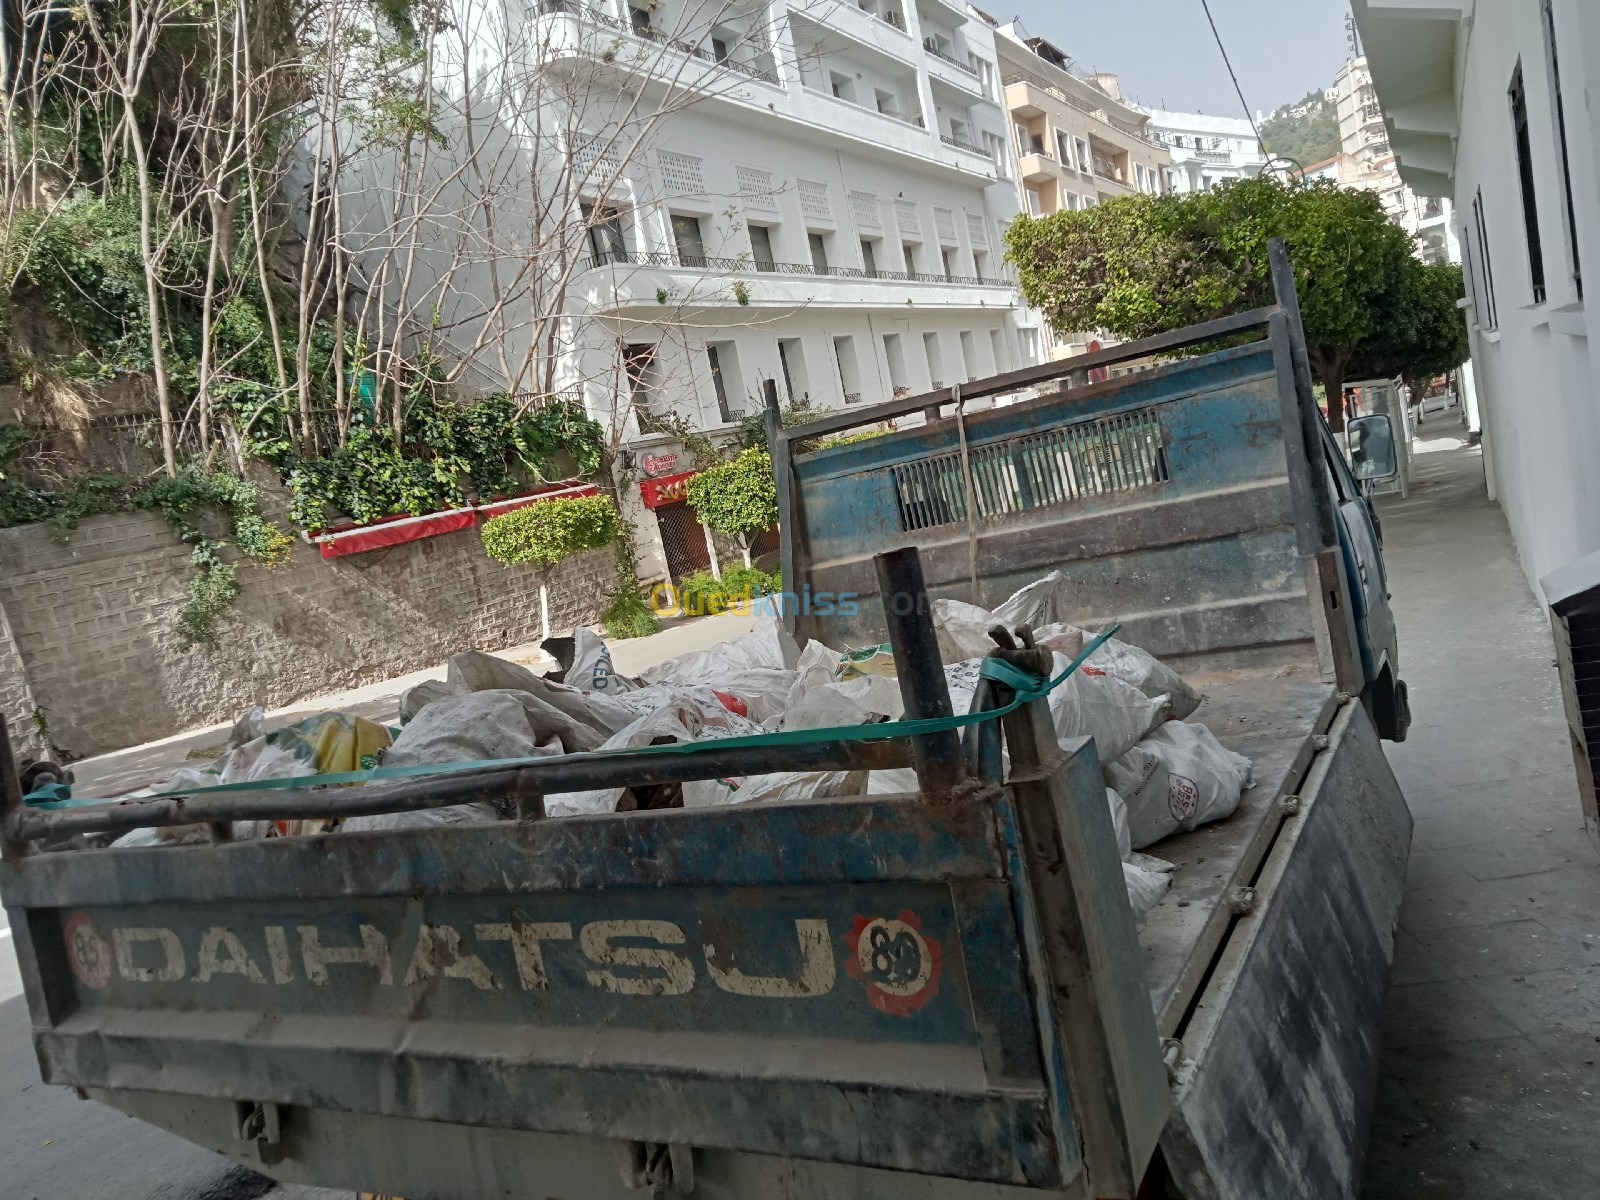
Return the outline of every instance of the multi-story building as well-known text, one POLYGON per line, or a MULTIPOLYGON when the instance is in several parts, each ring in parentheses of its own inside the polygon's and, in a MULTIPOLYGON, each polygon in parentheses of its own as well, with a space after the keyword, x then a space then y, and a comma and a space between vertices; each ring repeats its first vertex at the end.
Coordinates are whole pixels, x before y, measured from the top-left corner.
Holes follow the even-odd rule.
POLYGON ((1162 170, 1170 161, 1166 150, 1150 137, 1148 115, 1121 99, 1116 76, 1104 74, 1085 79, 1074 72, 1070 57, 1043 38, 1026 36, 1013 24, 997 28, 995 41, 1007 109, 1011 123, 1026 211, 1036 215, 1083 208, 1104 200, 1139 192, 1154 193, 1162 190, 1162 170))
MULTIPOLYGON (((1116 75, 1079 76, 1067 54, 1043 38, 1027 36, 1013 24, 995 27, 995 45, 1009 118, 1023 210, 1034 216, 1079 210, 1116 197, 1165 191, 1164 171, 1171 161, 1166 150, 1150 135, 1148 114, 1122 100, 1116 75)), ((1060 333, 1045 326, 1041 335, 1049 357, 1058 358, 1085 352, 1094 342, 1094 333, 1060 333)))
POLYGON ((1588 0, 1458 0, 1421 7, 1358 0, 1353 5, 1402 177, 1417 192, 1453 202, 1467 286, 1466 305, 1490 494, 1503 506, 1528 580, 1539 595, 1550 573, 1575 567, 1592 576, 1600 547, 1600 412, 1595 403, 1600 306, 1586 303, 1583 268, 1600 260, 1600 188, 1597 184, 1597 124, 1587 99, 1600 83, 1600 8, 1588 0))
POLYGON ((1169 165, 1162 167, 1163 191, 1178 192, 1209 191, 1227 181, 1259 175, 1267 161, 1254 127, 1248 120, 1195 113, 1168 112, 1134 105, 1148 117, 1147 131, 1154 141, 1166 148, 1171 160, 1169 165))
MULTIPOLYGON (((544 152, 553 172, 528 197, 495 205, 500 228, 537 225, 540 204, 577 230, 578 244, 562 262, 562 317, 529 333, 510 327, 479 350, 479 360, 524 356, 529 340, 555 391, 576 397, 620 439, 644 573, 678 575, 707 563, 707 545, 683 499, 683 480, 697 465, 684 431, 724 438, 761 405, 762 384, 775 380, 782 402, 815 408, 867 404, 1015 368, 1040 358, 1038 331, 1019 324, 1016 285, 1004 267, 1002 234, 1019 209, 993 32, 955 0, 775 0, 771 4, 544 0, 508 38, 516 53, 538 57, 518 68, 528 99, 506 107, 527 128, 525 157, 544 152)), ((492 293, 491 256, 483 255, 440 307, 443 330, 492 293)), ((465 58, 490 59, 500 48, 468 45, 465 58)))
POLYGON ((1343 186, 1365 188, 1376 192, 1388 216, 1417 239, 1417 254, 1425 261, 1461 261, 1451 228, 1449 199, 1418 196, 1403 180, 1390 142, 1383 111, 1365 55, 1348 61, 1337 75, 1333 91, 1342 147, 1338 160, 1338 182, 1343 186))

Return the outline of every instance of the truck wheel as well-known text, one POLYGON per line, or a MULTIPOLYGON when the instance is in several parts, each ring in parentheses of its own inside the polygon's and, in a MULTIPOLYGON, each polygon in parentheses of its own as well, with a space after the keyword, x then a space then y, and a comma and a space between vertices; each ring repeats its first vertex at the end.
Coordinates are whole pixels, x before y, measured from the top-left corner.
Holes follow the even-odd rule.
POLYGON ((1361 700, 1382 739, 1399 743, 1406 739, 1411 719, 1407 684, 1402 680, 1394 680, 1387 666, 1378 679, 1374 680, 1361 695, 1361 700))

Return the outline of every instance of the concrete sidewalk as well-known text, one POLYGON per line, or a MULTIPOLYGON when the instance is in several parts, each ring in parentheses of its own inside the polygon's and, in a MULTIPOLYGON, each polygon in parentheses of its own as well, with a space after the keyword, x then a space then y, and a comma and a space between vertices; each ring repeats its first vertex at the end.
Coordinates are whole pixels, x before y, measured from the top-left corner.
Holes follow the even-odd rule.
MULTIPOLYGON (((75 794, 86 796, 118 795, 148 785, 160 785, 179 768, 216 757, 231 726, 231 722, 206 727, 73 763, 75 794)), ((675 656, 704 649, 752 631, 757 618, 731 613, 710 617, 664 621, 661 632, 647 637, 609 643, 616 671, 630 676, 675 656)), ((386 725, 397 723, 399 698, 406 689, 425 680, 445 678, 445 664, 357 688, 312 697, 266 714, 266 728, 272 729, 314 713, 337 710, 349 712, 386 725)), ((557 665, 534 642, 497 651, 497 655, 541 673, 557 665)))
POLYGON ((1380 501, 1390 579, 1415 721, 1407 743, 1385 746, 1415 816, 1415 834, 1388 1008, 1383 1067, 1364 1192, 1368 1200, 1577 1198, 1600 1195, 1600 1156, 1593 1149, 1600 1107, 1600 862, 1582 827, 1548 623, 1525 582, 1501 510, 1486 497, 1481 456, 1450 437, 1419 443, 1410 498, 1380 501))

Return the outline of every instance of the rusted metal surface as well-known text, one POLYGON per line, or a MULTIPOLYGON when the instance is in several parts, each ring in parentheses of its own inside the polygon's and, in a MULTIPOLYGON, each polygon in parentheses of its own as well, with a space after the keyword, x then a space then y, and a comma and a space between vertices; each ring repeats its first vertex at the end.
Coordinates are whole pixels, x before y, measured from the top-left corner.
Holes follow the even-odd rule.
POLYGON ((1329 732, 1329 748, 1315 760, 1297 813, 1288 819, 1255 879, 1256 903, 1250 914, 1237 918, 1193 1017, 1179 1032, 1182 1043, 1175 1090, 1178 1110, 1163 1136, 1163 1148, 1187 1195, 1236 1199, 1289 1195, 1314 1200, 1355 1200, 1360 1191, 1382 1039, 1382 1014, 1413 823, 1363 706, 1345 703, 1329 732))

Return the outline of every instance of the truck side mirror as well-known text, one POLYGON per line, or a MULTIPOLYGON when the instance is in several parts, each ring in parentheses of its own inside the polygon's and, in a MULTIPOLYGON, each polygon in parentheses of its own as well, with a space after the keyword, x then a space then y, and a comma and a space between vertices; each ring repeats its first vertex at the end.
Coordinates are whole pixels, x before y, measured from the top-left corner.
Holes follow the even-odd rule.
POLYGON ((1363 482, 1386 480, 1398 476, 1398 464, 1395 438, 1391 417, 1386 414, 1371 414, 1352 419, 1348 424, 1347 434, 1352 471, 1356 479, 1363 482))

